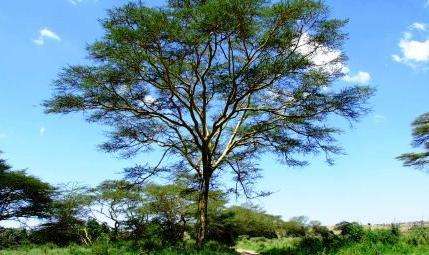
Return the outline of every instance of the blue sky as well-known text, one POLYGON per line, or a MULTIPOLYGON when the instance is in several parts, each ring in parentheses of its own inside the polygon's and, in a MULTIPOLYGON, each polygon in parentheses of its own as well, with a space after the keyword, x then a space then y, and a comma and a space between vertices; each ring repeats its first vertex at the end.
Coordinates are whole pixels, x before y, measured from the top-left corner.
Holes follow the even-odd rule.
MULTIPOLYGON (((336 156, 336 165, 328 166, 321 157, 312 157, 310 166, 303 168, 288 168, 276 163, 269 157, 263 158, 261 165, 264 169, 264 180, 260 187, 276 192, 271 196, 258 201, 268 212, 288 217, 304 215, 329 225, 344 220, 356 220, 363 223, 417 220, 429 220, 429 174, 402 167, 394 157, 410 150, 410 124, 415 117, 429 109, 427 98, 429 94, 429 24, 429 6, 422 0, 387 1, 383 0, 328 0, 334 17, 351 19, 346 28, 350 38, 346 44, 345 50, 349 58, 347 79, 338 82, 369 83, 377 88, 377 94, 371 101, 374 111, 349 129, 346 123, 339 123, 347 131, 338 138, 348 155, 336 156)), ((0 2, 0 149, 5 152, 3 156, 17 169, 28 168, 28 172, 52 183, 76 182, 91 185, 109 178, 119 178, 123 168, 138 162, 150 160, 150 156, 143 155, 132 160, 123 160, 97 150, 96 145, 104 141, 104 127, 86 123, 80 114, 64 116, 45 115, 40 104, 51 95, 51 83, 63 66, 85 62, 85 46, 103 35, 98 19, 104 17, 106 9, 126 2, 117 0, 46 0, 38 1, 17 0, 0 2)), ((146 1, 147 5, 160 6, 163 1, 146 1)))

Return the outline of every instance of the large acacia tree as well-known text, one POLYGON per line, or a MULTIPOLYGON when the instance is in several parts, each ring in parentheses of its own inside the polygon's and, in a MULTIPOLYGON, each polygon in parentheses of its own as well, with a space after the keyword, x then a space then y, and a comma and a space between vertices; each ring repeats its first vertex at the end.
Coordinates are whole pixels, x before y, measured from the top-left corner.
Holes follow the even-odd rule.
POLYGON ((403 161, 405 166, 411 166, 419 168, 424 168, 425 166, 429 166, 429 113, 425 113, 420 116, 412 123, 413 130, 412 134, 413 136, 413 141, 412 145, 417 148, 423 147, 423 151, 417 152, 405 153, 398 157, 398 159, 403 161))
POLYGON ((288 0, 273 3, 259 0, 172 0, 164 8, 150 8, 136 2, 110 10, 107 18, 102 21, 106 36, 87 47, 92 64, 71 66, 64 69, 55 83, 54 96, 44 103, 48 113, 86 112, 89 122, 101 122, 113 128, 108 141, 100 147, 109 152, 120 152, 124 157, 154 149, 164 152, 160 163, 153 167, 145 165, 130 169, 136 175, 153 175, 160 171, 177 168, 194 173, 199 185, 200 196, 199 203, 198 244, 203 243, 206 233, 208 196, 212 181, 216 177, 231 173, 246 195, 251 196, 249 187, 259 175, 255 160, 265 153, 275 153, 284 164, 301 165, 306 161, 295 156, 322 151, 329 155, 340 151, 333 137, 339 130, 329 125, 330 116, 337 115, 353 121, 366 111, 365 102, 372 92, 371 88, 355 86, 334 88, 330 85, 343 74, 345 57, 341 47, 346 36, 341 30, 346 21, 329 18, 328 8, 319 0, 288 0))

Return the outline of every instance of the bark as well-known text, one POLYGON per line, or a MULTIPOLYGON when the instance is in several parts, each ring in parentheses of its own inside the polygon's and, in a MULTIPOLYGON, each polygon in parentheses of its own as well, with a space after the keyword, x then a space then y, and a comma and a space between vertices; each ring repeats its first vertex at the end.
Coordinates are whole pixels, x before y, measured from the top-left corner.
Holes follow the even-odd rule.
POLYGON ((201 248, 206 240, 207 230, 208 221, 207 217, 208 205, 209 189, 210 183, 210 179, 209 177, 205 177, 203 182, 201 186, 198 204, 198 219, 197 242, 197 246, 201 248))

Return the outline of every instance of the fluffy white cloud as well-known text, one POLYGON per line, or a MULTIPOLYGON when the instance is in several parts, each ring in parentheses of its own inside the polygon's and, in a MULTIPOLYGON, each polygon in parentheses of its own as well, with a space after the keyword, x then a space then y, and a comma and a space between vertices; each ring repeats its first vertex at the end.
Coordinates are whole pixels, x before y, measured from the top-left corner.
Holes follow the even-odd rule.
MULTIPOLYGON (((360 71, 354 75, 350 75, 350 68, 344 64, 342 54, 340 50, 332 49, 322 45, 312 42, 308 34, 304 33, 301 37, 298 43, 297 51, 301 54, 307 56, 313 63, 316 67, 328 72, 333 73, 340 73, 344 74, 343 80, 350 83, 367 84, 371 80, 371 76, 368 72, 360 71)), ((330 89, 327 87, 321 89, 324 91, 328 91, 330 89)))
POLYGON ((301 37, 298 43, 297 51, 301 54, 308 57, 313 63, 315 65, 325 71, 335 73, 339 72, 345 68, 344 64, 343 64, 341 51, 334 49, 329 48, 325 46, 312 42, 310 36, 304 32, 301 37))
POLYGON ((349 83, 366 84, 371 80, 371 76, 368 72, 360 71, 355 74, 356 75, 351 75, 347 73, 343 78, 344 81, 349 83))
POLYGON ((61 39, 56 33, 51 30, 47 28, 44 28, 39 31, 39 35, 38 38, 34 39, 33 42, 37 45, 41 46, 44 45, 46 39, 50 39, 56 41, 61 41, 61 39))
POLYGON ((427 36, 423 38, 414 38, 417 36, 411 32, 414 30, 417 30, 423 32, 427 30, 427 24, 416 22, 410 26, 409 31, 405 32, 398 45, 400 49, 401 53, 392 55, 392 59, 396 62, 406 64, 413 67, 417 67, 421 65, 429 63, 429 40, 427 36))

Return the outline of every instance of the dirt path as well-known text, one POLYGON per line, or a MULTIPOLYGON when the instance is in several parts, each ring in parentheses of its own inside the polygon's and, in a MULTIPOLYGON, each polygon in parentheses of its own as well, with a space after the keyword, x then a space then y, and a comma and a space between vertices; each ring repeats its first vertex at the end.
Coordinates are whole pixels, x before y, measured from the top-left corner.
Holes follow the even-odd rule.
POLYGON ((240 249, 235 250, 241 254, 239 255, 258 255, 259 253, 253 251, 241 249, 240 249))

